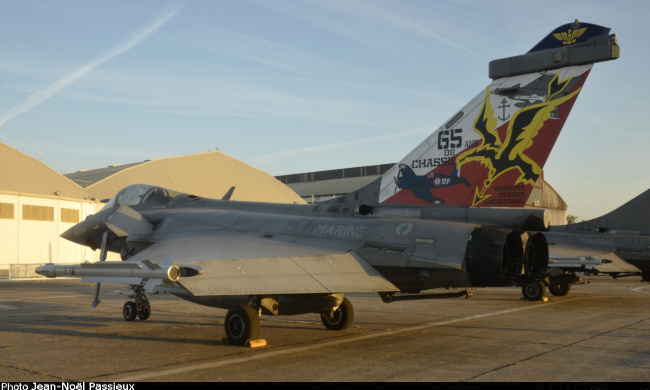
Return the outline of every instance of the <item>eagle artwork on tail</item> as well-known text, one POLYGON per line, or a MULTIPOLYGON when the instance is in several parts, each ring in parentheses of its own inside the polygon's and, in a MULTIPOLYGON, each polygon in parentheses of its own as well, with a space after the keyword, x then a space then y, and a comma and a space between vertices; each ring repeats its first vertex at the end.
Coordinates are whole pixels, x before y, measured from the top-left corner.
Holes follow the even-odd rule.
POLYGON ((497 121, 490 103, 490 91, 488 86, 486 96, 481 111, 474 124, 474 130, 482 137, 482 143, 477 147, 466 151, 457 156, 456 163, 456 169, 460 171, 461 166, 472 161, 478 161, 488 169, 488 176, 481 189, 476 188, 472 206, 476 206, 491 196, 484 194, 499 176, 517 167, 521 173, 515 184, 523 183, 533 185, 538 178, 542 171, 538 164, 526 155, 525 151, 532 146, 535 137, 557 107, 577 95, 581 88, 577 89, 570 93, 562 95, 563 90, 570 84, 572 77, 559 82, 559 72, 549 84, 547 96, 543 102, 531 105, 518 110, 509 121, 505 139, 501 140, 499 134, 495 129, 497 121))

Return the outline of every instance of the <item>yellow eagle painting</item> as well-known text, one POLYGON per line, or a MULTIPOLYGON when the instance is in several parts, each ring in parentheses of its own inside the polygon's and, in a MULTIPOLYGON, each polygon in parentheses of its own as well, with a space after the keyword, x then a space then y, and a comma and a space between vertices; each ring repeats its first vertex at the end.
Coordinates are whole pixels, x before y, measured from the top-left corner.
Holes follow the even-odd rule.
POLYGON ((482 143, 477 147, 461 153, 456 159, 458 171, 462 165, 472 161, 478 161, 488 169, 488 177, 485 181, 482 190, 476 187, 474 200, 472 206, 476 206, 492 195, 484 195, 487 190, 500 175, 513 169, 519 169, 520 175, 515 184, 534 184, 541 173, 541 169, 537 163, 526 155, 525 151, 533 145, 533 140, 556 107, 569 100, 579 93, 580 88, 563 96, 560 96, 569 83, 572 77, 560 82, 558 73, 550 82, 548 86, 548 94, 543 102, 526 106, 515 112, 509 122, 505 137, 503 141, 495 129, 497 122, 490 101, 490 90, 488 86, 482 108, 474 124, 474 129, 482 137, 482 143))

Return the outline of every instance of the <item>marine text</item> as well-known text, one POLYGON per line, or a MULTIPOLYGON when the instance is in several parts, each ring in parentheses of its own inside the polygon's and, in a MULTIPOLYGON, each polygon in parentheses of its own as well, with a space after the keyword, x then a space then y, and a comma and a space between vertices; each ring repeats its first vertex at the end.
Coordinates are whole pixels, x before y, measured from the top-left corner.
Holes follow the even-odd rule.
POLYGON ((319 225, 314 229, 313 234, 330 236, 345 237, 363 237, 366 230, 368 226, 342 225, 332 225, 326 224, 324 225, 319 225))

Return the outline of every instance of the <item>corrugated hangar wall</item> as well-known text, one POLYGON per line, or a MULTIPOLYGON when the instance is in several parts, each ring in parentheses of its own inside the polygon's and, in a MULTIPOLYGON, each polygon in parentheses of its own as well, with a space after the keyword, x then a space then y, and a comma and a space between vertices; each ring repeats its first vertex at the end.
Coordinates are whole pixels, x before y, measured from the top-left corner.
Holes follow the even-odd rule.
POLYGON ((50 263, 92 261, 98 258, 89 248, 78 245, 61 238, 59 235, 82 220, 88 215, 97 212, 103 205, 99 203, 74 200, 63 200, 17 195, 0 194, 0 204, 2 208, 0 215, 0 264, 21 264, 50 263))
POLYGON ((85 190, 38 160, 7 145, 0 142, 0 206, 0 277, 7 277, 12 264, 19 273, 25 271, 25 265, 52 262, 80 262, 85 259, 94 260, 82 248, 59 237, 61 233, 102 205, 84 198, 85 190))

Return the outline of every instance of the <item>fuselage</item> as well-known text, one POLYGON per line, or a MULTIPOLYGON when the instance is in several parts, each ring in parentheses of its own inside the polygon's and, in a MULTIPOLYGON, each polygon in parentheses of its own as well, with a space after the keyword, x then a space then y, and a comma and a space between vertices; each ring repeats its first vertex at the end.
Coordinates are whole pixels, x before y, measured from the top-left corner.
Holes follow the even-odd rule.
MULTIPOLYGON (((225 201, 181 194, 162 202, 150 202, 155 204, 133 204, 129 206, 155 227, 149 232, 119 236, 110 230, 109 222, 120 206, 107 207, 64 233, 63 237, 75 242, 95 248, 101 247, 103 232, 109 232, 106 248, 110 251, 121 253, 126 260, 154 244, 171 238, 201 236, 248 240, 341 253, 354 252, 402 291, 417 291, 441 287, 465 287, 495 283, 480 276, 477 265, 474 280, 469 271, 468 258, 483 268, 485 247, 469 246, 472 238, 485 240, 493 246, 490 265, 498 275, 505 268, 503 255, 507 250, 523 251, 511 257, 524 257, 522 241, 511 241, 519 234, 507 229, 485 227, 472 220, 466 208, 447 208, 443 213, 424 211, 422 207, 413 206, 397 207, 330 205, 271 204, 265 203, 225 201)), ((500 212, 498 218, 504 218, 500 212)))

